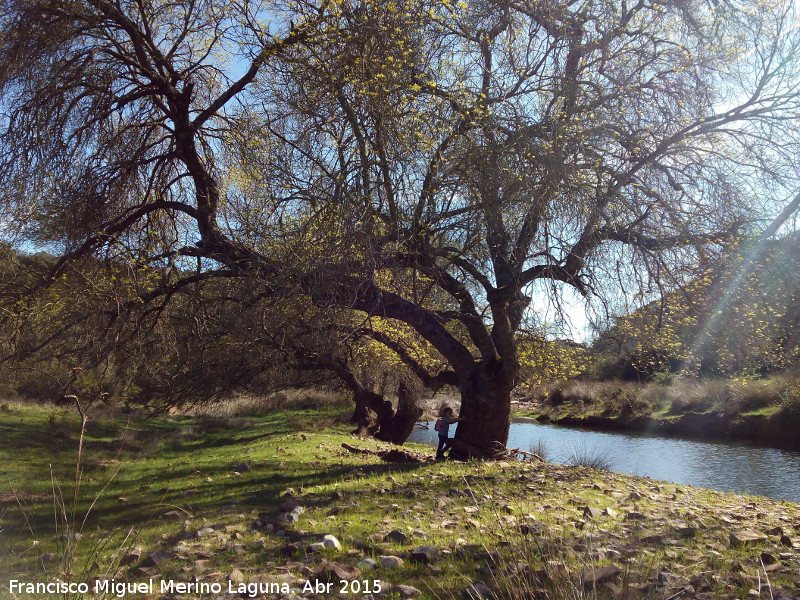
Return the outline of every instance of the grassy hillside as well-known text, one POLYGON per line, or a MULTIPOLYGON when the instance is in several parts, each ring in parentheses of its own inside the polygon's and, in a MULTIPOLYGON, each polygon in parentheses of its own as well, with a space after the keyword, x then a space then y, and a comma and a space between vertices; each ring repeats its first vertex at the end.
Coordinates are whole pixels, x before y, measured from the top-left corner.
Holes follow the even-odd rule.
MULTIPOLYGON (((184 593, 183 598, 230 598, 227 586, 274 584, 269 599, 288 591, 307 597, 306 583, 334 582, 330 592, 317 597, 360 597, 381 587, 381 597, 476 598, 494 594, 503 598, 775 598, 800 594, 797 572, 800 561, 800 506, 790 503, 713 492, 585 468, 533 463, 385 463, 377 454, 349 452, 342 444, 377 453, 385 446, 348 436, 340 406, 286 408, 226 415, 200 415, 147 419, 117 415, 98 416, 88 424, 77 493, 75 463, 81 428, 77 415, 66 409, 7 403, 0 410, 0 597, 75 598, 78 594, 10 594, 9 581, 44 582, 54 577, 85 583, 104 576, 118 583, 154 582, 154 593, 127 593, 126 598, 173 598, 160 591, 159 579, 181 583, 220 583, 221 594, 184 593), (358 580, 358 593, 340 594, 340 580, 358 580), (340 548, 314 546, 334 535, 340 548)), ((415 451, 432 460, 433 449, 416 446, 415 451)))

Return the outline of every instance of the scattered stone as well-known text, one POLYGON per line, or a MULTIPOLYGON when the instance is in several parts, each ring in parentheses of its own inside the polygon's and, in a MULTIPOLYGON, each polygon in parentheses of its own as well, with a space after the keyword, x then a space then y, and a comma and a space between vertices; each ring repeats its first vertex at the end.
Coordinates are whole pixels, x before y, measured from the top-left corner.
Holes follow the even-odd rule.
POLYGON ((646 520, 646 515, 640 512, 634 511, 630 511, 632 512, 628 512, 625 518, 626 521, 641 521, 646 520))
POLYGON ((695 527, 688 526, 686 527, 681 527, 677 529, 675 533, 677 537, 683 539, 687 539, 695 537, 697 530, 695 527))
POLYGON ((359 571, 355 567, 326 560, 322 560, 316 574, 316 579, 327 582, 337 582, 341 580, 352 580, 359 576, 359 571))
POLYGON ((771 565, 777 563, 778 559, 773 555, 767 552, 762 552, 760 556, 761 562, 765 565, 771 565))
POLYGON ((236 466, 234 470, 239 473, 243 473, 248 472, 251 470, 251 466, 249 461, 244 461, 237 466, 236 466))
POLYGON ((409 598, 421 595, 422 593, 420 590, 412 586, 406 585, 396 585, 389 589, 389 593, 398 593, 404 598, 409 598))
POLYGON ((592 519, 597 519, 603 516, 603 511, 598 508, 587 506, 582 508, 582 513, 585 518, 592 519))
POLYGON ((368 558, 359 562, 356 566, 362 569, 376 569, 378 565, 376 561, 370 558, 368 558))
POLYGON ((588 570, 583 573, 583 577, 584 585, 591 587, 592 586, 608 582, 615 580, 622 571, 616 566, 604 566, 594 569, 588 570))
POLYGON ((194 537, 198 538, 202 538, 212 534, 214 533, 214 529, 210 527, 204 527, 199 529, 195 532, 194 537))
POLYGON ((381 568, 390 569, 395 569, 403 567, 404 563, 403 559, 397 556, 390 555, 388 556, 380 556, 379 560, 381 568))
POLYGON ((323 536, 321 543, 327 548, 333 548, 337 550, 341 550, 342 548, 341 544, 338 539, 334 536, 330 534, 323 536))
POLYGON ((311 543, 306 549, 310 552, 322 552, 326 548, 324 544, 321 542, 311 543))
POLYGON ((264 538, 256 538, 251 542, 251 546, 256 549, 262 549, 266 547, 266 539, 264 538))
POLYGON ((239 584, 244 583, 245 579, 244 574, 238 569, 234 568, 227 576, 227 579, 234 584, 239 584))
POLYGON ((463 597, 467 600, 490 600, 494 595, 490 588, 484 582, 479 582, 469 585, 463 592, 463 597))
POLYGON ((784 534, 785 535, 781 535, 780 541, 782 545, 788 547, 792 547, 793 545, 793 540, 788 536, 784 534))
POLYGON ((524 535, 541 535, 546 528, 546 527, 543 523, 536 521, 527 521, 529 522, 522 523, 519 527, 520 532, 524 535))
POLYGON ((436 547, 431 545, 423 545, 411 551, 411 560, 414 562, 419 562, 427 564, 438 558, 438 551, 436 547))
POLYGON ((400 531, 396 529, 390 532, 384 537, 384 541, 391 541, 399 543, 404 543, 408 541, 409 537, 400 531))
POLYGON ((281 548, 281 553, 285 556, 292 556, 300 552, 301 548, 300 544, 295 543, 291 543, 281 548))
POLYGON ((290 498, 281 503, 280 508, 281 512, 290 512, 299 507, 300 505, 298 501, 292 498, 290 498))
POLYGON ((211 562, 206 558, 201 558, 201 559, 194 561, 194 569, 195 573, 200 574, 205 573, 209 568, 211 562))
POLYGON ((171 554, 164 550, 157 550, 152 553, 143 561, 142 566, 146 568, 149 567, 155 567, 159 565, 170 558, 171 554))
POLYGON ((738 547, 752 545, 767 541, 767 536, 762 533, 750 530, 742 530, 729 533, 729 542, 732 547, 738 547))
POLYGON ((641 537, 641 541, 648 544, 661 544, 665 538, 662 534, 650 531, 644 532, 641 537))
POLYGON ((136 563, 140 561, 143 553, 143 549, 139 546, 136 546, 131 552, 124 555, 120 560, 119 564, 121 567, 130 565, 136 563))

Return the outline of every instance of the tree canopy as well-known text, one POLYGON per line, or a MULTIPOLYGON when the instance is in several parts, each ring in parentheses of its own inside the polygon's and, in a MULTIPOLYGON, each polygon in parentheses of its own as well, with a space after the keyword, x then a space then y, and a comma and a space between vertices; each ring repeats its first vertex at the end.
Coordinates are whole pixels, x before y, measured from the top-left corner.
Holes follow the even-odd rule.
POLYGON ((404 323, 434 349, 448 366, 437 374, 457 384, 463 399, 457 451, 484 455, 507 441, 510 392, 521 373, 516 333, 525 322, 534 289, 552 294, 565 285, 585 295, 683 281, 714 252, 736 237, 754 230, 796 179, 794 120, 799 116, 798 34, 792 2, 671 0, 665 2, 476 0, 459 1, 263 0, 2 0, 0 44, 2 127, 0 134, 0 198, 8 213, 4 231, 63 251, 50 280, 78 258, 100 255, 159 273, 138 291, 138 302, 161 301, 200 281, 215 278, 245 278, 250 288, 274 298, 302 298, 320 310, 404 323))

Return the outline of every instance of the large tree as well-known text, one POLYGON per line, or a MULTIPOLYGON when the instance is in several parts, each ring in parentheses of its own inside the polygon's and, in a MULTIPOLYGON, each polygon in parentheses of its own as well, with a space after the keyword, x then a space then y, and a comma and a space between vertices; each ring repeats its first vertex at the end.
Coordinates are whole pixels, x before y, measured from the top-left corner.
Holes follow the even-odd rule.
POLYGON ((761 219, 792 174, 793 119, 798 118, 798 36, 790 3, 678 0, 664 2, 479 0, 411 2, 226 0, 2 0, 0 51, 3 127, 0 145, 0 194, 8 212, 5 231, 64 249, 54 277, 74 258, 101 254, 162 270, 196 261, 193 275, 164 280, 141 294, 145 301, 211 277, 248 277, 273 296, 301 295, 320 309, 332 307, 406 323, 433 346, 450 367, 438 375, 458 385, 462 400, 458 450, 486 455, 507 441, 511 392, 520 372, 516 335, 535 292, 554 293, 566 285, 585 295, 607 290, 614 281, 625 286, 676 276, 761 219))

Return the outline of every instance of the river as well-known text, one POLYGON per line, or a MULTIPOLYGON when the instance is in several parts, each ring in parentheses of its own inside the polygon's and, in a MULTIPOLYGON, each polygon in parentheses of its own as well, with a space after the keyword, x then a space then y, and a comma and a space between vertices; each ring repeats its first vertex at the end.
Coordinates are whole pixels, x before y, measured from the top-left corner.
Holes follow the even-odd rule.
MULTIPOLYGON (((612 471, 649 477, 702 488, 763 496, 800 502, 800 453, 772 448, 755 447, 739 444, 703 442, 653 436, 635 433, 608 433, 540 424, 532 419, 517 418, 512 420, 508 447, 528 450, 540 444, 547 449, 546 459, 553 463, 568 463, 570 454, 580 453, 599 454, 607 461, 612 471)), ((416 430, 408 440, 437 446, 438 440, 431 422, 429 430, 416 430)))

